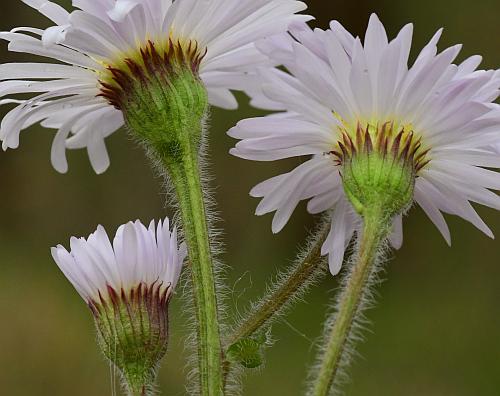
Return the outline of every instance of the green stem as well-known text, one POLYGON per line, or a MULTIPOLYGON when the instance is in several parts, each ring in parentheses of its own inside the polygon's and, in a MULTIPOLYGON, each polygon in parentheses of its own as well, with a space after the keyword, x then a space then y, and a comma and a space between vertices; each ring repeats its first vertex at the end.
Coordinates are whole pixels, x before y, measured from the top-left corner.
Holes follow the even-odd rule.
POLYGON ((230 346, 242 339, 252 336, 282 314, 293 300, 302 295, 312 283, 326 273, 325 266, 321 266, 321 248, 328 235, 330 225, 325 223, 321 228, 314 240, 309 251, 303 259, 294 267, 283 274, 278 276, 278 282, 269 288, 269 292, 261 299, 249 313, 247 317, 238 325, 233 333, 228 339, 227 345, 230 346))
POLYGON ((191 65, 182 64, 165 67, 157 64, 157 58, 153 58, 149 68, 144 69, 142 75, 136 76, 132 73, 128 86, 130 91, 124 100, 127 123, 134 136, 138 137, 146 146, 155 163, 159 162, 174 186, 181 214, 185 239, 188 246, 191 268, 192 287, 196 320, 199 386, 194 392, 206 396, 218 396, 223 393, 222 378, 222 351, 219 330, 217 301, 214 268, 210 243, 210 236, 201 179, 199 159, 205 132, 203 126, 208 110, 207 91, 191 65))
POLYGON ((248 366, 249 362, 257 362, 264 358, 261 354, 267 338, 265 332, 276 320, 285 315, 292 304, 301 297, 318 281, 327 273, 327 267, 321 257, 321 248, 328 235, 330 228, 330 219, 323 221, 311 238, 308 250, 299 255, 294 265, 277 276, 277 281, 269 287, 267 293, 256 303, 252 307, 240 323, 236 325, 233 332, 225 341, 226 360, 224 361, 223 374, 225 389, 230 383, 239 386, 240 382, 237 377, 242 374, 241 367, 257 367, 252 365, 248 366), (243 348, 236 360, 231 356, 232 348, 243 348), (253 349, 259 344, 258 350, 253 349))
POLYGON ((319 396, 324 396, 328 395, 339 374, 343 357, 349 352, 346 350, 353 331, 356 319, 361 313, 364 299, 369 291, 371 277, 376 271, 378 255, 390 228, 390 222, 382 206, 364 212, 364 228, 358 247, 357 259, 353 264, 346 282, 345 286, 338 299, 337 308, 333 321, 328 321, 325 337, 325 346, 320 359, 319 367, 315 368, 314 379, 310 395, 319 396))
POLYGON ((222 352, 219 332, 218 315, 214 273, 209 240, 209 235, 197 158, 193 155, 185 156, 181 164, 169 167, 171 179, 175 185, 184 226, 184 231, 188 247, 191 264, 191 272, 196 314, 198 321, 198 331, 199 375, 203 395, 220 395, 222 391, 222 377, 221 360, 222 352))

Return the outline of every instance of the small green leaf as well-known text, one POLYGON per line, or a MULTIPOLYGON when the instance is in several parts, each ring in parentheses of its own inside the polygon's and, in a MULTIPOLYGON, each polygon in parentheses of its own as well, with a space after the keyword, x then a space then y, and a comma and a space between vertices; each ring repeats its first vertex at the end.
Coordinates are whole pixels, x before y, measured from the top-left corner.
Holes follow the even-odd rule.
POLYGON ((263 343, 258 340, 253 339, 249 338, 245 338, 237 342, 230 346, 227 352, 227 359, 231 362, 238 363, 247 368, 256 368, 260 366, 264 363, 263 347, 263 343))

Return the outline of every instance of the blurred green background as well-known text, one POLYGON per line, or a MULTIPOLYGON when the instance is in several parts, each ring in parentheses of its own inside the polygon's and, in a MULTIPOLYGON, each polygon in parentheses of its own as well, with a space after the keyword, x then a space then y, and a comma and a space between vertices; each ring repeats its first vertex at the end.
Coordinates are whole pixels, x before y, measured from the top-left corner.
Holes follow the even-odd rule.
MULTIPOLYGON (((0 225, 0 394, 22 396, 42 395, 61 396, 111 395, 111 382, 107 364, 96 348, 91 314, 50 258, 49 247, 61 242, 67 246, 70 235, 87 236, 101 222, 112 234, 121 223, 138 218, 146 221, 172 213, 164 205, 158 179, 154 177, 143 154, 121 130, 107 140, 113 166, 102 176, 93 175, 84 151, 69 153, 70 173, 60 176, 50 167, 49 156, 53 131, 33 128, 23 134, 20 149, 0 154, 1 202, 3 208, 0 225)), ((405 245, 387 266, 386 281, 381 287, 377 307, 369 312, 373 332, 359 348, 361 355, 353 365, 352 380, 345 392, 353 396, 477 396, 500 396, 500 246, 463 221, 449 217, 454 244, 450 249, 420 210, 414 209, 405 223, 405 245)), ((226 251, 221 258, 229 265, 228 280, 231 308, 241 310, 263 291, 267 279, 289 263, 314 220, 301 206, 286 229, 276 237, 270 233, 270 216, 259 218, 252 214, 258 202, 248 196, 249 189, 259 181, 291 168, 295 161, 267 164, 252 163, 230 157, 227 153, 234 142, 224 133, 240 119, 260 113, 243 105, 241 110, 233 112, 214 110, 211 133, 211 154, 215 188, 225 236, 226 251)), ((440 26, 447 28, 440 48, 459 42, 465 45, 461 58, 478 53, 484 56, 484 69, 500 66, 499 25, 500 1, 424 0, 416 2, 393 0, 366 1, 346 0, 309 0, 310 13, 319 17, 315 24, 325 28, 330 19, 338 19, 354 33, 363 35, 370 12, 377 11, 392 37, 405 22, 415 22, 414 50, 420 48, 440 26)), ((337 280, 328 276, 287 319, 273 327, 277 343, 268 353, 266 370, 247 376, 245 395, 301 395, 307 366, 314 358, 314 341, 319 334, 327 305, 337 286, 337 280)), ((183 395, 185 357, 183 353, 183 327, 190 318, 182 315, 182 298, 173 301, 171 312, 172 334, 170 351, 161 372, 160 385, 164 395, 183 395)), ((18 26, 47 26, 47 21, 20 1, 3 0, 0 20, 3 31, 18 26)), ((500 214, 480 207, 480 213, 500 236, 500 214)), ((1 61, 29 60, 33 57, 7 53, 2 43, 1 61)))

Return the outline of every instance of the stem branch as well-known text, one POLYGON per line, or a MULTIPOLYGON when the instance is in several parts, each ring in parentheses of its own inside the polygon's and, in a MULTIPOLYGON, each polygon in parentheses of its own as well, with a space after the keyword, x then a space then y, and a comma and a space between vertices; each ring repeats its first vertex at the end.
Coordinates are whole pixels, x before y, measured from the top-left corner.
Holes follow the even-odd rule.
POLYGON ((278 276, 278 282, 269 288, 269 292, 261 299, 249 313, 247 317, 237 326, 235 332, 228 338, 227 345, 229 346, 243 339, 251 336, 263 328, 286 310, 291 301, 299 297, 313 282, 326 273, 325 267, 320 265, 321 261, 321 248, 329 232, 329 224, 325 223, 311 245, 311 249, 301 261, 291 270, 283 274, 278 276))
MULTIPOLYGON (((266 294, 256 303, 252 307, 244 317, 241 322, 236 325, 232 334, 225 340, 224 349, 227 353, 226 358, 230 355, 231 349, 234 345, 249 343, 257 343, 264 347, 266 340, 265 332, 275 320, 286 314, 292 303, 304 295, 309 289, 327 273, 327 267, 321 257, 321 248, 328 235, 330 228, 330 221, 323 221, 323 223, 313 235, 306 253, 299 254, 294 266, 279 274, 274 284, 270 285, 266 294)), ((229 359, 224 361, 223 376, 225 388, 232 384, 239 386, 238 376, 242 374, 241 367, 248 367, 242 362, 238 363, 229 359)))

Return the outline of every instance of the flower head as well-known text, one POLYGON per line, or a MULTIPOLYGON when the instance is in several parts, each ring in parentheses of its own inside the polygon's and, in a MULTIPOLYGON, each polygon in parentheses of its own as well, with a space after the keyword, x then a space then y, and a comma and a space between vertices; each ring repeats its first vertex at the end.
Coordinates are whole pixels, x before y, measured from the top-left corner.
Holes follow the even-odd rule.
POLYGON ((468 220, 492 238, 492 233, 471 205, 470 201, 500 209, 500 197, 489 189, 500 189, 500 174, 483 167, 500 168, 500 158, 491 149, 484 149, 497 141, 500 130, 500 106, 494 103, 500 92, 500 72, 476 70, 481 61, 479 56, 470 57, 458 65, 452 63, 462 47, 457 45, 438 53, 437 44, 441 34, 440 29, 409 68, 408 63, 412 38, 412 24, 406 25, 392 41, 388 40, 384 27, 376 16, 372 14, 363 44, 349 33, 336 21, 331 22, 329 30, 311 29, 305 24, 294 25, 289 35, 276 36, 260 43, 259 48, 274 60, 285 65, 289 73, 277 69, 260 71, 264 93, 281 113, 265 117, 243 120, 228 133, 241 140, 232 151, 234 155, 250 160, 270 161, 299 156, 312 157, 289 173, 277 176, 258 185, 251 191, 251 195, 263 198, 257 210, 258 215, 276 211, 273 222, 273 232, 279 232, 286 224, 300 200, 309 199, 308 212, 315 213, 332 210, 332 229, 323 247, 323 254, 329 254, 331 273, 336 274, 340 270, 346 248, 355 233, 360 230, 363 205, 359 198, 366 198, 367 187, 381 181, 394 190, 394 174, 387 162, 406 172, 403 179, 397 179, 401 200, 394 211, 394 232, 390 239, 395 248, 402 244, 402 215, 412 200, 419 204, 450 243, 450 234, 442 212, 454 214, 468 220))
POLYGON ((155 369, 166 352, 168 340, 168 304, 180 275, 183 263, 187 255, 187 249, 184 243, 178 246, 177 230, 170 231, 168 218, 163 222, 159 221, 156 227, 153 220, 148 228, 138 221, 120 226, 112 245, 102 225, 87 238, 71 238, 71 252, 60 245, 52 249, 52 256, 59 267, 89 306, 94 316, 102 352, 120 369, 130 387, 153 382, 155 369))
POLYGON ((5 99, 0 104, 11 103, 19 104, 3 119, 0 131, 4 149, 18 147, 20 131, 40 122, 44 127, 58 129, 52 149, 52 163, 59 172, 67 172, 66 149, 87 148, 91 162, 96 172, 104 172, 110 164, 103 140, 125 124, 121 110, 132 80, 140 80, 142 75, 160 73, 176 67, 189 68, 202 82, 207 90, 210 104, 225 108, 236 108, 237 104, 231 90, 242 90, 252 95, 255 105, 267 103, 255 90, 254 68, 270 65, 269 60, 255 48, 254 41, 285 31, 291 22, 311 19, 307 16, 294 14, 305 9, 305 3, 293 0, 121 0, 73 0, 75 10, 70 13, 57 4, 47 0, 22 0, 57 24, 45 30, 33 28, 19 28, 0 34, 0 38, 9 41, 9 49, 55 59, 58 63, 12 63, 0 65, 0 96, 28 93, 40 94, 28 100, 5 99))

